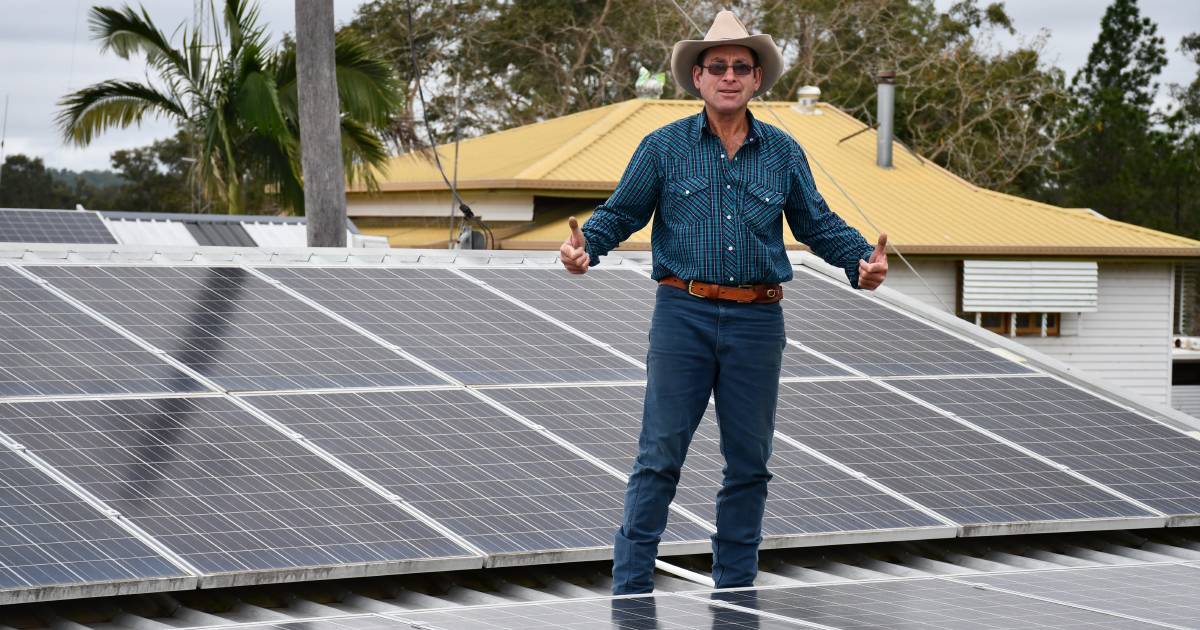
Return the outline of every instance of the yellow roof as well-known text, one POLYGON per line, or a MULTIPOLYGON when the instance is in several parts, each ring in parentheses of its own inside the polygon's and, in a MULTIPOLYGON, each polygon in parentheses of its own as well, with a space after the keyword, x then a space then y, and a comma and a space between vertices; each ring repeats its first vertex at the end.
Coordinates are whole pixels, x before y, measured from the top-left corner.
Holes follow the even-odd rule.
MULTIPOLYGON (((1066 209, 980 188, 925 160, 920 160, 896 144, 893 169, 875 167, 876 134, 871 130, 846 138, 862 130, 862 123, 827 103, 818 105, 821 115, 801 114, 791 103, 765 102, 750 105, 757 119, 788 131, 804 146, 818 187, 833 210, 873 242, 877 225, 904 254, 1079 256, 1149 256, 1200 257, 1200 241, 1102 218, 1084 209, 1066 209), (838 188, 847 191, 862 213, 838 188)), ((459 185, 462 190, 497 188, 574 191, 590 190, 608 194, 615 186, 639 141, 652 130, 699 111, 699 102, 636 99, 460 142, 459 185)), ((408 154, 394 158, 378 179, 383 191, 446 190, 431 160, 408 154)), ((505 249, 557 247, 566 234, 565 219, 504 239, 505 249)), ((627 248, 649 248, 649 226, 629 239, 627 248)), ((438 147, 448 172, 453 160, 453 145, 438 147)))

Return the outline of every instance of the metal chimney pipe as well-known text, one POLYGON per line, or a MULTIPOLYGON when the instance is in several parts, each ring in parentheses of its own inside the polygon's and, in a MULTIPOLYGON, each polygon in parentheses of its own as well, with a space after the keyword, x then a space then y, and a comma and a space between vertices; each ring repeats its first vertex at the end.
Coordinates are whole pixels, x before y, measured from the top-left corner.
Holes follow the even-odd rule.
POLYGON ((894 134, 895 87, 894 83, 895 73, 891 71, 882 71, 878 76, 877 107, 877 119, 878 123, 877 138, 877 165, 886 168, 890 168, 894 165, 892 153, 894 134))

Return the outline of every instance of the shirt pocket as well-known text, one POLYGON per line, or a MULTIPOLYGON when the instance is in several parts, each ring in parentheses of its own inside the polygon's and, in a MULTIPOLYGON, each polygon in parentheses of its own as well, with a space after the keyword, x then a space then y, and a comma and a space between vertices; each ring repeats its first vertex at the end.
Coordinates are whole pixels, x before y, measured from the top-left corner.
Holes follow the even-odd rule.
POLYGON ((769 233, 774 227, 783 211, 786 194, 777 182, 752 180, 747 183, 747 191, 743 208, 743 222, 757 233, 764 234, 769 233))
POLYGON ((686 225, 702 223, 708 220, 712 216, 713 196, 708 177, 698 176, 671 180, 668 185, 668 222, 679 225, 686 225))

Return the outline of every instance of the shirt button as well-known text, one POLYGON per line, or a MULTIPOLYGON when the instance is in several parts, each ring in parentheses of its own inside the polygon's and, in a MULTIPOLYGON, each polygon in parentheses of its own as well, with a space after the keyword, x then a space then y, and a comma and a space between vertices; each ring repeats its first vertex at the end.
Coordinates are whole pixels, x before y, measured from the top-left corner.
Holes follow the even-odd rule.
POLYGON ((720 154, 721 159, 726 157, 725 154, 720 154))
POLYGON ((724 217, 728 220, 731 220, 731 215, 727 215, 724 217))
POLYGON ((729 189, 731 189, 731 185, 729 185, 727 184, 726 188, 729 189))
POLYGON ((729 246, 727 247, 728 251, 733 251, 734 249, 734 247, 733 246, 729 246))
POLYGON ((734 281, 734 277, 729 277, 729 281, 732 282, 734 281))

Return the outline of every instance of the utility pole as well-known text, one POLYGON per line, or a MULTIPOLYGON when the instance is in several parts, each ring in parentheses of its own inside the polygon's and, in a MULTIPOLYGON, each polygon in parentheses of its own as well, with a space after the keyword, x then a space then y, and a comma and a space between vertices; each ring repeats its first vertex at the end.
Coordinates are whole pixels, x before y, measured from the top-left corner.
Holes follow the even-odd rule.
POLYGON ((346 203, 340 132, 340 115, 335 68, 333 0, 295 0, 295 15, 301 150, 305 208, 307 219, 307 242, 309 247, 346 247, 346 203))

